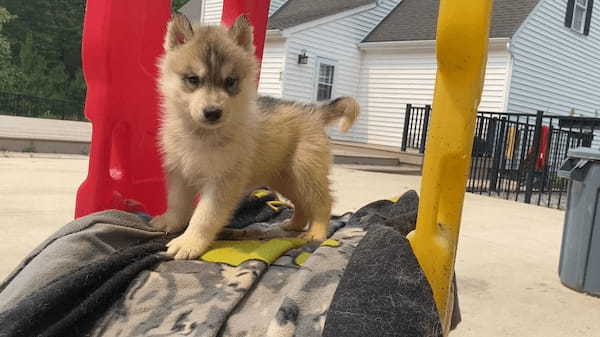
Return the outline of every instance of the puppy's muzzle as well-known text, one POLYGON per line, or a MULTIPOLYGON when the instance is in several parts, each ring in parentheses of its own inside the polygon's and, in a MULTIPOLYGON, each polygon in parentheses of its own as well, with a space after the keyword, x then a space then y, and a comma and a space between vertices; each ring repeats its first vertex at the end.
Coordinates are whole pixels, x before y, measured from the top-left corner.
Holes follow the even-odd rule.
POLYGON ((219 121, 221 119, 222 115, 222 109, 219 108, 215 106, 210 106, 203 109, 203 113, 205 120, 211 123, 215 123, 219 121))

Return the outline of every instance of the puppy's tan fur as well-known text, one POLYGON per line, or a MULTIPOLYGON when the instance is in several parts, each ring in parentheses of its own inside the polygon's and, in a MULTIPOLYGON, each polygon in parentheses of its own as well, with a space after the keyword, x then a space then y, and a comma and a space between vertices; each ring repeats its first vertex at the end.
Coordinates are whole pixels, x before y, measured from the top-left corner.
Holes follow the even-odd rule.
POLYGON ((342 131, 349 129, 358 116, 359 106, 353 98, 341 98, 323 105, 305 105, 269 98, 258 98, 256 92, 256 78, 257 68, 252 41, 252 26, 241 16, 229 30, 221 26, 206 26, 192 27, 184 16, 176 14, 169 24, 165 42, 165 54, 159 61, 159 89, 162 96, 163 117, 160 132, 160 143, 163 153, 168 186, 168 211, 152 220, 155 227, 168 232, 186 231, 168 244, 168 254, 178 259, 193 259, 202 254, 227 223, 244 194, 254 187, 269 186, 290 199, 295 205, 294 217, 286 229, 300 231, 308 224, 311 228, 303 235, 309 239, 322 240, 326 238, 332 203, 328 179, 331 157, 325 126, 339 119, 342 131), (222 109, 222 117, 212 124, 202 113, 207 106, 222 109), (194 209, 193 200, 198 192, 202 198, 194 209))

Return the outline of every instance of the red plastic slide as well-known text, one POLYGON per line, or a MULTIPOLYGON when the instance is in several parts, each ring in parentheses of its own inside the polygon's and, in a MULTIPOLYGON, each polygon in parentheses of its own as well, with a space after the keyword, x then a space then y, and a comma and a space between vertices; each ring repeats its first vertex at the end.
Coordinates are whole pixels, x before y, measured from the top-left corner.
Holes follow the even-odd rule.
MULTIPOLYGON (((156 59, 162 52, 162 42, 171 11, 171 0, 87 0, 84 23, 82 56, 84 74, 88 88, 85 105, 85 116, 92 121, 93 127, 88 176, 79 188, 77 195, 75 218, 95 212, 108 209, 116 209, 128 211, 140 211, 155 215, 161 214, 166 208, 165 182, 157 146, 157 131, 159 115, 156 81, 157 74, 156 59)), ((253 25, 257 58, 261 61, 268 17, 269 0, 256 1, 224 0, 223 23, 230 26, 240 14, 247 14, 253 25)))

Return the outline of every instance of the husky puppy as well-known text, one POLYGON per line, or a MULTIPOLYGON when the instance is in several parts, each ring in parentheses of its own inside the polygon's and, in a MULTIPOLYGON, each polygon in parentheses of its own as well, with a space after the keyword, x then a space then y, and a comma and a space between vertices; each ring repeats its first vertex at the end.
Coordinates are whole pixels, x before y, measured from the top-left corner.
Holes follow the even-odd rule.
POLYGON ((156 228, 168 232, 185 232, 168 243, 167 254, 177 259, 195 259, 203 253, 231 218, 238 203, 248 191, 255 187, 269 186, 289 199, 295 206, 294 216, 285 229, 292 231, 302 231, 309 226, 303 237, 319 241, 326 239, 332 203, 328 177, 331 161, 329 142, 325 129, 328 124, 340 119, 340 130, 347 131, 359 115, 359 105, 353 98, 343 97, 321 105, 302 104, 265 97, 257 97, 257 64, 254 54, 252 27, 244 16, 239 17, 230 29, 220 26, 192 26, 185 16, 176 13, 169 24, 164 43, 165 53, 159 61, 159 88, 162 98, 162 117, 159 135, 168 188, 168 209, 164 214, 153 219, 151 224, 156 228), (200 198, 196 206, 193 201, 198 193, 200 198))

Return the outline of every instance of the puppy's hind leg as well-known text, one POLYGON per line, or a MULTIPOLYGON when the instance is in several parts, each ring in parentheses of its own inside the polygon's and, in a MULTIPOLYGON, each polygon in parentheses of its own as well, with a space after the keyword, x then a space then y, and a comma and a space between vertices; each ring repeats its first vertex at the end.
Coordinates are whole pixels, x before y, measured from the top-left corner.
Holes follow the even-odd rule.
POLYGON ((291 174, 285 174, 276 185, 274 184, 273 188, 280 193, 286 198, 290 200, 294 206, 294 211, 292 219, 286 224, 281 226, 283 230, 298 232, 304 230, 308 222, 304 209, 304 201, 296 187, 297 186, 291 174))
POLYGON ((296 203, 301 205, 302 214, 304 223, 308 222, 309 226, 308 232, 304 233, 303 237, 310 240, 319 241, 324 241, 327 237, 332 205, 332 199, 329 187, 329 179, 328 177, 330 156, 328 152, 324 151, 305 155, 294 161, 291 167, 294 177, 293 183, 296 196, 296 203))
POLYGON ((309 231, 302 235, 305 238, 314 241, 323 241, 327 239, 331 213, 332 202, 328 186, 324 187, 313 185, 309 189, 310 192, 306 194, 306 211, 309 222, 309 231))

